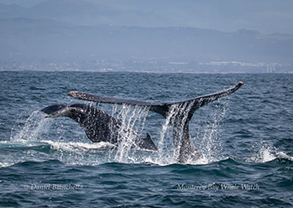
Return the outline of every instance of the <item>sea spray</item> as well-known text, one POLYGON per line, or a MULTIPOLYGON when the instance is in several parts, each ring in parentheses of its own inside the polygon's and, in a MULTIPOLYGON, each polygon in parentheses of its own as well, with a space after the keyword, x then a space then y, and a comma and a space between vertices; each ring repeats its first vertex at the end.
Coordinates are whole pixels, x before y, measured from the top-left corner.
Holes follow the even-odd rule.
MULTIPOLYGON (((189 113, 194 103, 194 101, 190 102, 187 102, 181 105, 177 104, 172 105, 170 109, 167 117, 161 128, 160 133, 160 138, 158 144, 158 157, 155 161, 160 164, 164 164, 177 163, 180 153, 182 144, 183 146, 184 129, 188 118, 189 113), (173 137, 172 142, 172 146, 168 145, 169 141, 167 137, 173 137), (170 129, 172 129, 173 136, 167 134, 170 129)), ((190 159, 188 154, 183 156, 190 159)))
POLYGON ((170 128, 173 128, 169 125, 171 121, 171 119, 176 113, 177 108, 178 110, 178 105, 172 105, 170 109, 167 117, 160 130, 160 137, 158 143, 158 151, 157 158, 155 158, 155 163, 162 164, 169 164, 175 162, 174 159, 170 153, 171 150, 175 148, 174 147, 173 143, 169 142, 169 140, 167 137, 167 136, 171 137, 173 135, 167 135, 167 132, 168 134, 170 128))
MULTIPOLYGON (((180 156, 180 154, 188 154, 184 150, 181 152, 182 150, 183 140, 187 138, 184 138, 184 132, 187 124, 189 126, 189 121, 187 121, 191 109, 194 104, 194 101, 191 102, 187 102, 178 106, 176 109, 175 115, 173 116, 171 120, 171 124, 173 127, 173 142, 175 146, 175 150, 173 154, 174 158, 178 160, 180 156), (178 119, 179 116, 179 121, 178 119)), ((190 151, 189 155, 184 155, 185 159, 188 159, 184 161, 186 162, 189 160, 191 155, 195 153, 191 153, 190 151)), ((191 146, 194 144, 192 143, 189 145, 191 146)), ((187 135, 188 137, 191 135, 187 135)))
POLYGON ((49 129, 51 124, 50 120, 45 118, 44 114, 38 111, 34 111, 26 120, 23 127, 22 128, 20 124, 18 124, 18 128, 12 128, 11 132, 11 136, 10 140, 13 141, 38 141, 41 139, 41 135, 44 135, 49 129))
POLYGON ((213 108, 210 107, 209 112, 205 116, 205 121, 204 121, 201 129, 203 134, 198 134, 193 140, 201 155, 198 161, 196 161, 196 164, 205 164, 225 159, 222 154, 222 150, 221 139, 219 138, 221 127, 221 123, 225 116, 229 108, 228 107, 229 101, 228 97, 220 100, 213 104, 213 108))
MULTIPOLYGON (((127 105, 122 105, 122 107, 120 110, 117 115, 117 119, 121 121, 121 124, 118 135, 118 143, 119 143, 116 153, 115 151, 114 161, 121 162, 127 162, 128 159, 132 160, 134 159, 131 159, 135 153, 135 151, 132 147, 134 143, 133 140, 136 136, 138 136, 136 132, 140 133, 139 135, 143 137, 141 134, 143 130, 146 119, 148 112, 148 107, 144 107, 136 106, 135 107, 127 105)), ((116 113, 117 109, 116 105, 113 108, 112 115, 116 113)))
POLYGON ((261 142, 252 146, 252 155, 251 157, 246 159, 246 162, 252 162, 263 163, 271 161, 275 159, 276 159, 277 155, 276 157, 277 152, 277 148, 272 145, 270 145, 263 141, 261 141, 261 142))

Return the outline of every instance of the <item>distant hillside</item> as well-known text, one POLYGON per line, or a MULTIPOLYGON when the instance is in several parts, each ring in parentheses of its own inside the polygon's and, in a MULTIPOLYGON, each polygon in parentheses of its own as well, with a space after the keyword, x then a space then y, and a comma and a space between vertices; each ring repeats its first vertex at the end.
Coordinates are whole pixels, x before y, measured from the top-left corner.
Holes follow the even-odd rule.
POLYGON ((191 27, 150 27, 126 26, 130 24, 146 25, 153 22, 159 25, 167 23, 169 20, 145 11, 139 11, 135 5, 132 9, 129 5, 124 7, 120 2, 119 7, 102 0, 95 4, 90 1, 74 0, 47 0, 33 7, 25 8, 15 5, 8 5, 0 4, 0 65, 5 66, 10 66, 16 63, 42 63, 49 64, 53 63, 70 64, 94 62, 98 62, 104 59, 126 61, 130 59, 145 59, 187 61, 196 63, 218 61, 232 61, 256 63, 292 63, 293 35, 271 34, 263 34, 257 31, 244 29, 233 32, 225 32, 209 29, 202 29, 191 27), (113 25, 109 23, 117 23, 113 25))
POLYGON ((117 4, 108 4, 107 1, 97 1, 94 3, 82 0, 48 0, 30 8, 25 8, 15 5, 9 5, 0 4, 0 19, 24 17, 22 18, 41 19, 48 19, 61 21, 67 23, 85 26, 107 25, 122 26, 131 26, 135 25, 140 26, 155 26, 168 25, 168 21, 163 18, 141 10, 121 7, 117 7, 117 4))
POLYGON ((260 31, 265 34, 280 32, 280 33, 293 34, 293 28, 290 26, 293 21, 293 1, 289 0, 272 0, 261 0, 257 1, 253 0, 238 1, 232 0, 213 0, 205 1, 185 0, 181 1, 175 0, 24 0, 0 0, 0 18, 22 17, 38 19, 51 19, 81 25, 101 25, 150 27, 190 27, 214 29, 222 31, 236 31, 240 29, 248 29, 260 31), (23 11, 16 12, 11 7, 9 12, 3 12, 3 7, 13 3, 24 6, 23 11))
POLYGON ((42 58, 52 58, 75 57, 86 58, 90 56, 103 57, 115 57, 120 58, 133 57, 192 57, 196 59, 204 58, 209 60, 224 59, 247 61, 255 61, 288 62, 292 60, 293 36, 263 35, 255 31, 243 30, 232 33, 228 33, 212 30, 189 28, 152 28, 130 27, 92 26, 77 26, 52 20, 15 18, 11 19, 0 20, 0 29, 1 27, 0 42, 1 46, 0 53, 2 59, 13 56, 21 58, 35 57, 42 58))

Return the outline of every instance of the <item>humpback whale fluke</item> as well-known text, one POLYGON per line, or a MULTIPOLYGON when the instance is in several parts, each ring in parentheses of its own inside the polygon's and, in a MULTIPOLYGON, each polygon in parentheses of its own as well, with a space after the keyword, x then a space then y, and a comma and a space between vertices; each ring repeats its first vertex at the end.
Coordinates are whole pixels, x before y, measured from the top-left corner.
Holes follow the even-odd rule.
POLYGON ((131 135, 132 146, 139 149, 148 150, 157 150, 156 146, 147 132, 147 138, 143 139, 138 135, 131 129, 126 129, 122 127, 122 122, 116 119, 103 111, 96 108, 92 106, 83 104, 77 104, 69 105, 61 104, 59 105, 55 105, 49 106, 41 110, 43 112, 47 114, 46 118, 53 118, 63 116, 68 117, 79 123, 84 130, 88 138, 93 142, 102 142, 100 141, 109 142, 116 145, 119 141, 119 134, 121 137, 121 130, 126 136, 126 137, 131 135))
POLYGON ((100 103, 117 104, 124 104, 131 105, 146 106, 150 107, 150 110, 160 114, 164 116, 165 117, 167 117, 171 107, 174 105, 181 105, 187 103, 193 103, 190 110, 188 117, 191 118, 195 110, 207 104, 220 98, 228 95, 231 94, 240 88, 244 83, 240 80, 239 82, 236 86, 220 92, 215 93, 202 96, 187 100, 175 102, 169 102, 163 103, 143 101, 140 101, 132 99, 127 99, 112 97, 100 96, 74 91, 69 92, 68 95, 74 98, 84 100, 96 102, 100 103))
MULTIPOLYGON (((173 142, 178 154, 178 161, 181 163, 185 163, 200 156, 191 139, 189 132, 189 123, 195 111, 201 107, 222 97, 229 95, 239 89, 244 83, 240 81, 236 86, 220 92, 202 96, 187 100, 175 102, 166 102, 162 103, 154 102, 140 101, 129 99, 116 98, 112 97, 99 96, 73 91, 68 94, 74 98, 101 103, 118 104, 123 104, 135 106, 143 106, 154 112, 158 113, 168 119, 173 127, 173 142)), ((43 112, 47 114, 46 118, 52 118, 62 116, 68 117, 76 121, 84 130, 87 136, 91 141, 96 142, 103 141, 118 144, 121 132, 125 134, 127 139, 132 142, 132 146, 139 149, 152 150, 158 150, 148 133, 144 140, 131 129, 124 128, 122 122, 113 117, 101 110, 89 105, 83 104, 66 105, 62 104, 49 106, 41 110, 43 112), (130 134, 132 138, 127 138, 130 134)))
POLYGON ((218 99, 231 94, 239 89, 244 83, 241 80, 237 85, 231 88, 215 93, 202 96, 187 100, 175 102, 167 102, 163 103, 153 102, 141 101, 130 99, 117 98, 113 97, 99 96, 85 93, 81 93, 76 91, 71 91, 68 95, 74 98, 90 101, 101 103, 116 104, 124 104, 136 106, 146 106, 152 111, 160 114, 166 118, 170 115, 170 122, 173 127, 173 141, 175 146, 178 150, 178 158, 179 162, 184 163, 189 160, 199 156, 199 154, 192 141, 189 132, 189 123, 195 111, 201 107, 218 99))

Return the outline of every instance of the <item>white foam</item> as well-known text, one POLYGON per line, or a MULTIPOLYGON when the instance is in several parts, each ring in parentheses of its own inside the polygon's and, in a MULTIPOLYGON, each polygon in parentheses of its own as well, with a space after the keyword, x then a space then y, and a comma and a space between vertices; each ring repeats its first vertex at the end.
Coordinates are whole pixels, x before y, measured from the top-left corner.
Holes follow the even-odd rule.
POLYGON ((116 146, 112 144, 107 142, 91 143, 73 142, 56 142, 49 140, 42 140, 40 141, 48 144, 52 146, 55 150, 61 149, 69 151, 73 151, 77 150, 75 148, 83 149, 88 150, 102 149, 114 147, 116 146))
MULTIPOLYGON (((133 151, 132 147, 134 144, 133 139, 137 136, 138 136, 136 132, 142 132, 148 112, 148 108, 146 107, 141 107, 137 106, 135 107, 127 105, 122 105, 121 109, 118 113, 117 117, 122 123, 122 124, 119 130, 118 137, 118 141, 119 145, 117 149, 117 151, 114 151, 110 152, 109 158, 110 158, 114 157, 114 161, 117 162, 135 161, 137 161, 138 160, 133 157, 133 151)), ((112 112, 112 116, 117 111, 117 107, 115 106, 114 105, 112 112)))
POLYGON ((287 159, 293 161, 293 157, 287 155, 286 153, 282 152, 278 152, 276 153, 278 157, 278 158, 283 159, 287 159))
POLYGON ((250 158, 246 159, 246 162, 252 162, 261 163, 265 163, 273 160, 276 159, 276 149, 273 147, 262 143, 262 145, 250 158))
POLYGON ((11 131, 11 136, 10 140, 13 141, 21 141, 19 142, 28 141, 38 141, 38 138, 39 140, 41 134, 43 134, 47 132, 50 126, 50 122, 49 119, 45 119, 45 118, 44 114, 38 111, 34 111, 25 122, 24 126, 23 128, 17 127, 19 128, 13 128, 11 131))

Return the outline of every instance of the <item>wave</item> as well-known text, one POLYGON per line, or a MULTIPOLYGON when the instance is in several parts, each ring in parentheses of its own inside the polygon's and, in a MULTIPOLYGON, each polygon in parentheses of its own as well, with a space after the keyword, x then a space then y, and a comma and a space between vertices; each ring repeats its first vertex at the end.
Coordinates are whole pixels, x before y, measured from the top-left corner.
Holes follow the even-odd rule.
POLYGON ((281 151, 278 151, 278 149, 272 145, 262 144, 260 148, 257 149, 251 157, 246 159, 245 161, 248 162, 261 163, 265 163, 270 162, 275 160, 284 159, 291 161, 293 161, 293 157, 292 157, 281 151))
MULTIPOLYGON (((185 164, 179 164, 176 160, 172 159, 165 163, 166 160, 160 160, 160 154, 153 152, 148 152, 133 150, 129 153, 128 158, 122 161, 118 161, 116 157, 117 151, 118 151, 115 145, 106 142, 96 143, 70 142, 61 142, 49 140, 33 141, 26 141, 0 141, 1 156, 2 158, 0 163, 0 167, 5 167, 28 161, 40 162, 50 160, 57 160, 61 162, 73 165, 88 165, 93 166, 108 163, 119 163, 134 164, 147 163, 160 166, 181 165, 193 165, 226 164, 235 165, 244 162, 230 157, 223 157, 216 160, 212 160, 204 156, 194 161, 190 161, 185 164)), ((256 163, 260 164, 267 163, 274 161, 293 161, 293 157, 290 156, 283 152, 273 152, 271 148, 266 148, 264 147, 259 150, 259 153, 243 161, 246 163, 256 163)))
MULTIPOLYGON (((95 143, 71 142, 64 142, 48 140, 32 141, 21 140, 17 141, 1 141, 0 143, 1 155, 7 154, 0 164, 3 167, 12 165, 16 163, 28 161, 44 161, 48 159, 55 159, 73 165, 99 165, 99 164, 116 162, 123 163, 146 163, 155 164, 161 166, 165 166, 173 164, 178 164, 177 160, 170 154, 168 158, 162 158, 160 153, 151 151, 147 152, 133 149, 128 153, 128 157, 121 160, 117 157, 120 153, 116 146, 107 142, 95 143)), ((204 156, 197 160, 188 162, 187 164, 195 165, 202 164, 208 164, 212 162, 216 162, 216 160, 212 161, 204 156)))

